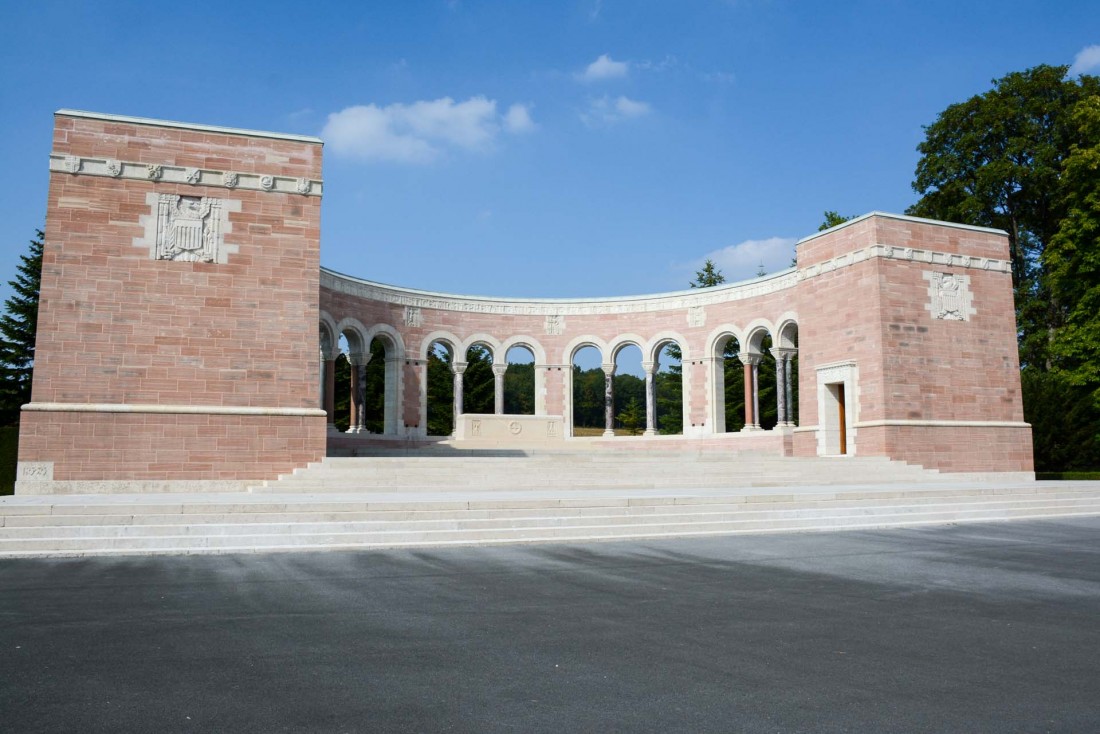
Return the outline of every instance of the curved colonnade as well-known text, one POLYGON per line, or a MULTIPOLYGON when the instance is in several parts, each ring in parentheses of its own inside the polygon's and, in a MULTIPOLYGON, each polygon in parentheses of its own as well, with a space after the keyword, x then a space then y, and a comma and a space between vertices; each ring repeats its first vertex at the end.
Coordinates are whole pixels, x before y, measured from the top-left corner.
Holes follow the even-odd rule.
POLYGON ((372 342, 381 343, 385 357, 384 436, 418 439, 427 438, 427 363, 434 344, 448 350, 454 378, 454 424, 457 428, 463 409, 463 377, 469 348, 485 348, 494 366, 495 413, 503 414, 503 384, 507 353, 514 347, 526 348, 534 358, 535 416, 560 416, 569 436, 573 425, 573 363, 578 351, 588 347, 598 350, 605 377, 605 435, 612 435, 614 377, 618 352, 631 345, 641 351, 646 390, 646 435, 655 435, 655 377, 664 348, 675 343, 681 354, 683 436, 704 437, 726 432, 723 358, 729 341, 736 340, 737 356, 744 368, 745 400, 744 432, 760 431, 759 370, 769 343, 775 362, 777 429, 794 427, 792 362, 797 353, 798 321, 796 302, 798 275, 794 269, 738 283, 655 295, 584 299, 513 299, 445 294, 379 284, 321 268, 320 305, 321 398, 331 431, 335 431, 335 360, 345 357, 351 366, 350 433, 364 433, 365 367, 370 362, 372 342))

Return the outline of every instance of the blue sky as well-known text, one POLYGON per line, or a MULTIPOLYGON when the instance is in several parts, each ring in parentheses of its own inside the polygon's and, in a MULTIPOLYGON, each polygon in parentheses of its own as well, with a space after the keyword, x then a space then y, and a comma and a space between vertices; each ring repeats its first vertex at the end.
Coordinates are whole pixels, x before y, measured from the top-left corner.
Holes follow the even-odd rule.
POLYGON ((943 108, 989 88, 990 79, 1041 63, 1078 65, 1075 70, 1100 71, 1100 2, 797 2, 793 0, 564 0, 560 2, 280 2, 0 2, 0 154, 9 184, 0 200, 0 280, 8 281, 32 231, 44 221, 52 112, 61 107, 321 136, 326 139, 322 264, 368 279, 435 290, 498 295, 568 297, 656 292, 684 288, 705 256, 714 257, 730 281, 754 276, 760 262, 770 273, 789 265, 794 240, 815 231, 826 208, 853 215, 875 210, 900 212, 915 199, 910 187, 922 130, 943 108))

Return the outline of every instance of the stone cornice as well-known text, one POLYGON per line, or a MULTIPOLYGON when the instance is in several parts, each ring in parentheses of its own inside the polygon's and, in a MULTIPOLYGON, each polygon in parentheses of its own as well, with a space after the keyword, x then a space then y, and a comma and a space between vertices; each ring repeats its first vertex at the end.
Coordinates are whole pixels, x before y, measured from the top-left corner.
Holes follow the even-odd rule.
POLYGON ((793 269, 747 281, 715 287, 646 295, 602 298, 535 299, 459 295, 398 287, 364 280, 321 268, 321 288, 382 303, 439 310, 510 315, 581 315, 648 312, 674 310, 752 298, 788 289, 797 284, 798 275, 793 269))
POLYGON ((323 181, 319 179, 298 178, 273 174, 249 173, 117 160, 52 152, 49 161, 49 171, 74 175, 87 175, 119 179, 148 181, 156 183, 171 183, 220 188, 224 190, 236 189, 321 197, 323 192, 323 181))
POLYGON ((291 416, 302 417, 322 417, 327 415, 325 410, 306 408, 244 406, 167 405, 153 404, 103 404, 46 402, 24 404, 21 409, 30 412, 116 413, 194 414, 201 415, 291 416))
POLYGON ((877 258, 922 263, 935 266, 965 268, 1009 274, 1012 268, 1008 261, 880 244, 876 244, 798 270, 790 269, 751 280, 712 287, 648 295, 599 298, 537 299, 478 296, 442 293, 382 284, 347 275, 322 267, 320 283, 322 288, 372 301, 408 307, 450 311, 512 315, 555 315, 560 316, 648 312, 688 309, 758 297, 792 288, 799 282, 877 258))
POLYGON ((1004 273, 1011 273, 1011 263, 1006 260, 978 257, 882 244, 876 244, 865 248, 847 253, 798 270, 798 280, 804 280, 877 258, 912 262, 949 267, 956 267, 1004 273))
POLYGON ((943 221, 878 211, 873 211, 866 214, 853 218, 833 227, 809 235, 798 240, 796 246, 874 217, 882 218, 921 224, 929 224, 944 227, 999 235, 1007 237, 1007 232, 1000 229, 943 221))
POLYGON ((100 113, 68 109, 59 109, 54 114, 60 116, 93 119, 111 122, 181 129, 194 131, 291 141, 322 145, 323 141, 318 137, 229 127, 200 124, 131 116, 100 113))

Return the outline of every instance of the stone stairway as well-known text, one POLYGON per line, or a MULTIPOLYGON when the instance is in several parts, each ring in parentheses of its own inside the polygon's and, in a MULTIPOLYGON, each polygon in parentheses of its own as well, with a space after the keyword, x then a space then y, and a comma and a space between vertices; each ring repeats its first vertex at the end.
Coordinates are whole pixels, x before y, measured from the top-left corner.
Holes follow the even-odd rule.
POLYGON ((520 491, 546 489, 600 490, 615 489, 664 489, 668 490, 891 483, 902 482, 928 483, 946 480, 937 472, 878 457, 798 458, 699 451, 648 451, 578 450, 508 451, 468 450, 440 448, 395 452, 378 451, 369 456, 331 457, 250 489, 255 493, 380 491, 408 493, 470 491, 520 491))
POLYGON ((1100 514, 1100 482, 975 481, 876 459, 799 459, 654 455, 625 457, 569 452, 489 456, 440 451, 438 455, 418 454, 330 459, 243 494, 188 494, 25 496, 0 498, 0 556, 268 552, 536 542, 559 542, 788 531, 814 531, 1100 514))

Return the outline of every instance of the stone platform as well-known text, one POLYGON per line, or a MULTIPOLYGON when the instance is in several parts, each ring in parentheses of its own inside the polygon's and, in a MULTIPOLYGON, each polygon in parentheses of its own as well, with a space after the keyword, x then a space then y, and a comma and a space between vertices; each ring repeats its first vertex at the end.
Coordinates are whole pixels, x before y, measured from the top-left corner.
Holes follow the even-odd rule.
POLYGON ((830 530, 1100 514, 1100 482, 1043 482, 944 475, 884 459, 785 459, 781 457, 725 457, 703 454, 627 456, 603 452, 428 452, 420 451, 368 457, 331 458, 245 492, 20 496, 0 498, 0 556, 233 553, 519 543, 830 530))

